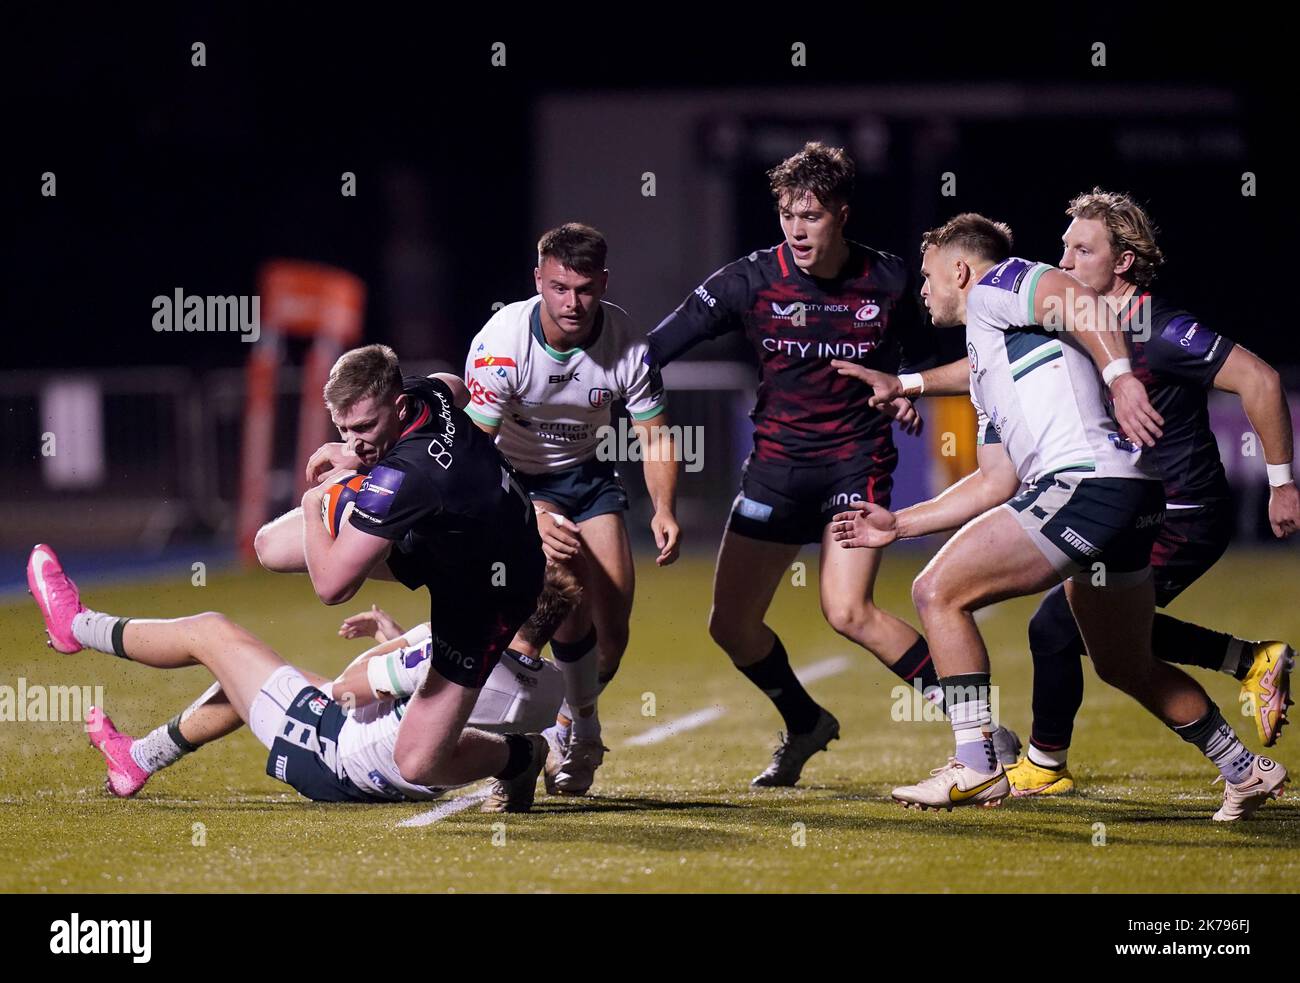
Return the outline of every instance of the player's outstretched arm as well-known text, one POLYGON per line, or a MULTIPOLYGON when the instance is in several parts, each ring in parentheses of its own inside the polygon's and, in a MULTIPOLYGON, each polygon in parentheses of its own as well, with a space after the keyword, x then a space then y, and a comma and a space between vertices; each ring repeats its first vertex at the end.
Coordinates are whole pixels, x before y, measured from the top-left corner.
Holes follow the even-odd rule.
POLYGON ((1297 489, 1292 469, 1294 450, 1289 406, 1279 375, 1270 365, 1238 344, 1232 350, 1214 378, 1214 389, 1238 394, 1247 417, 1263 446, 1270 487, 1269 516, 1271 528, 1276 537, 1283 538, 1300 531, 1300 493, 1297 489))
POLYGON ((1129 342, 1113 311, 1099 293, 1064 271, 1053 269, 1043 273, 1037 284, 1033 301, 1035 320, 1052 331, 1065 330, 1084 349, 1096 365, 1111 393, 1116 421, 1126 436, 1151 447, 1162 434, 1163 419, 1151 405, 1144 386, 1131 371, 1129 342))
POLYGON ((406 698, 415 692, 427 668, 427 659, 405 659, 405 654, 419 654, 418 649, 428 637, 428 624, 424 623, 405 633, 371 647, 353 660, 333 682, 331 696, 350 710, 356 709, 385 699, 406 698))
POLYGON ((887 545, 898 539, 907 539, 958 528, 977 516, 1007 501, 1019 489, 1019 480, 1012 463, 1001 443, 988 443, 979 447, 977 453, 979 468, 934 498, 891 514, 877 506, 858 506, 855 510, 837 514, 832 522, 832 537, 845 548, 861 548, 887 545))
POLYGON ((681 532, 675 516, 676 491, 679 469, 679 454, 675 438, 668 424, 666 411, 647 421, 634 421, 634 426, 641 448, 645 481, 654 510, 651 522, 651 528, 660 552, 656 559, 656 565, 665 566, 674 562, 679 556, 681 532))
POLYGON ((969 368, 966 360, 959 360, 915 373, 896 375, 867 368, 856 363, 834 358, 831 363, 841 375, 853 377, 873 388, 873 394, 868 403, 874 407, 901 397, 913 398, 923 395, 964 395, 969 393, 969 368))
POLYGON ((404 633, 404 629, 385 611, 372 603, 371 610, 361 612, 344 619, 338 630, 339 636, 349 639, 363 637, 369 637, 380 643, 388 641, 404 633))

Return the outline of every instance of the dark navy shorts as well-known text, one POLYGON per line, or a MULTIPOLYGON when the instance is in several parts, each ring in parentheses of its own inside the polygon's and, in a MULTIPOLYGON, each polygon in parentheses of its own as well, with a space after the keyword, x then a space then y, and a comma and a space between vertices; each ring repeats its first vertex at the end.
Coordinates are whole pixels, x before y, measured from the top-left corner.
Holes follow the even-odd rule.
POLYGON ((613 462, 594 458, 576 466, 559 471, 531 474, 515 471, 515 477, 532 499, 553 503, 569 518, 576 522, 581 522, 596 516, 626 511, 629 507, 627 495, 613 462))
POLYGON ((814 465, 795 465, 761 461, 751 455, 744 468, 740 493, 734 501, 727 525, 728 531, 753 539, 776 543, 801 545, 821 542, 824 530, 835 514, 845 511, 853 503, 863 501, 889 508, 897 450, 889 447, 872 455, 814 465))
POLYGON ((502 581, 480 587, 450 580, 442 584, 430 586, 431 667, 450 682, 472 689, 481 688, 520 628, 534 612, 544 582, 545 558, 539 547, 501 565, 502 581))
POLYGON ((1161 481, 1136 478, 1091 477, 1081 471, 1049 474, 1020 492, 1006 504, 1035 545, 1063 578, 1077 576, 1087 580, 1100 564, 1104 570, 1106 586, 1123 587, 1139 583, 1148 576, 1154 546, 1164 517, 1165 499, 1161 481))
POLYGON ((348 717, 342 707, 313 685, 302 689, 290 704, 269 752, 266 771, 268 775, 289 785, 310 800, 324 802, 387 802, 392 800, 373 795, 359 788, 336 771, 338 735, 348 717))
POLYGON ((468 688, 481 688, 519 628, 533 614, 543 585, 546 560, 536 533, 531 528, 516 541, 488 543, 466 537, 460 553, 449 553, 446 567, 426 584, 430 574, 420 560, 396 547, 389 552, 388 567, 395 577, 411 590, 428 586, 432 636, 431 666, 446 680, 468 688))
POLYGON ((1217 499, 1193 508, 1167 507, 1164 521, 1152 549, 1151 562, 1154 574, 1158 606, 1165 607, 1214 565, 1226 551, 1236 527, 1236 515, 1229 500, 1217 499))

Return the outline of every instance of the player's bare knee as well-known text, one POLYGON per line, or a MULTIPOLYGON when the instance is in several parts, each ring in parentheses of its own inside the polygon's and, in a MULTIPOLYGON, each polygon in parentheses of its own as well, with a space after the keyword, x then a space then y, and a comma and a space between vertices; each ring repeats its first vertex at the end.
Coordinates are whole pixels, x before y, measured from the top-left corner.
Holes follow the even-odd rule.
POLYGON ((1141 681, 1147 669, 1136 660, 1126 658, 1110 659, 1094 660, 1094 666, 1099 677, 1103 682, 1124 692, 1136 692, 1140 687, 1141 681))
POLYGON ((260 565, 265 569, 274 571, 273 560, 274 536, 269 523, 259 528, 254 537, 254 550, 260 565))
POLYGON ((235 624, 224 614, 217 611, 208 611, 191 616, 187 619, 199 633, 205 636, 225 636, 235 624))
POLYGON ((721 611, 715 606, 710 612, 708 623, 708 629, 710 636, 715 643, 730 654, 739 646, 740 641, 739 634, 736 630, 736 623, 734 619, 721 611))
POLYGON ((394 750, 394 763, 402 780, 414 785, 435 785, 434 771, 437 756, 426 749, 413 746, 403 746, 399 744, 394 750))
POLYGON ((871 601, 859 601, 823 605, 823 614, 828 624, 837 632, 847 638, 854 640, 870 635, 879 622, 882 613, 871 601))
POLYGON ((924 615, 925 611, 932 610, 943 605, 946 600, 946 592, 943 588, 941 578, 935 571, 928 567, 912 581, 911 597, 918 614, 924 615))
POLYGON ((602 671, 609 667, 611 672, 616 671, 628 647, 630 640, 630 632, 627 625, 611 627, 602 626, 598 633, 599 663, 602 671))

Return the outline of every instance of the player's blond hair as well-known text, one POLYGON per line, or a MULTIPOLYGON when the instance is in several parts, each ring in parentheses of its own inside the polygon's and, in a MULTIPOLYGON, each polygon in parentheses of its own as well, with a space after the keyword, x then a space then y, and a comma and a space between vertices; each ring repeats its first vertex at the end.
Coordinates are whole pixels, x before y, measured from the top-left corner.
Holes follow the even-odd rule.
POLYGON ((579 603, 583 593, 580 585, 573 573, 564 567, 548 562, 545 569, 544 585, 533 613, 519 630, 521 637, 528 643, 540 649, 548 643, 560 625, 579 603))
POLYGON ((1109 192, 1095 186, 1093 191, 1077 195, 1069 204, 1065 213, 1072 218, 1100 220, 1105 227, 1116 259, 1126 252, 1132 252, 1134 257, 1131 266, 1121 276, 1142 288, 1149 288, 1165 258, 1156 241, 1157 229, 1144 209, 1127 193, 1109 192))
POLYGON ((363 399, 374 397, 384 400, 396 397, 403 389, 402 376, 397 356, 391 347, 380 344, 373 344, 347 351, 335 362, 323 390, 325 403, 333 411, 346 411, 363 399))

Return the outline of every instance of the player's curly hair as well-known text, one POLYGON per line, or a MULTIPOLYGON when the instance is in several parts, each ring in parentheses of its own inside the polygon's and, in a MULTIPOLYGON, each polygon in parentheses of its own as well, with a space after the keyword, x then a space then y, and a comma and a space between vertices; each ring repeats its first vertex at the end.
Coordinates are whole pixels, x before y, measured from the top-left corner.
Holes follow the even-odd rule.
POLYGON ((921 240, 920 251, 923 257, 929 247, 942 248, 951 245, 956 245, 969 254, 997 263, 1010 258, 1013 245, 1013 232, 1006 223, 995 221, 977 213, 967 212, 955 216, 943 225, 924 233, 921 240))
POLYGON ((553 258, 566 268, 585 276, 595 277, 606 269, 607 245, 605 238, 597 229, 581 223, 571 222, 545 232, 540 238, 538 244, 538 266, 547 257, 553 258))
POLYGON ((1157 229, 1144 209, 1130 195, 1120 192, 1109 192, 1095 186, 1092 191, 1077 195, 1069 204, 1065 213, 1075 219, 1094 219, 1102 222, 1106 228, 1114 254, 1117 259, 1125 252, 1132 252, 1134 257, 1131 266, 1122 276, 1142 288, 1149 288, 1165 258, 1156 241, 1157 229))
POLYGON ((333 411, 345 411, 365 398, 376 397, 384 400, 395 397, 403 391, 403 383, 397 355, 390 346, 379 344, 373 344, 347 351, 335 362, 323 390, 325 403, 333 411))
POLYGON ((529 644, 539 648, 545 646, 568 615, 578 604, 582 595, 582 589, 574 574, 565 568, 548 561, 545 570, 544 585, 533 613, 519 630, 521 637, 529 644))
POLYGON ((852 199, 855 177, 855 164, 845 150, 814 141, 806 143, 801 151, 789 157, 767 172, 770 189, 778 209, 782 206, 810 194, 826 207, 847 203, 852 199))

